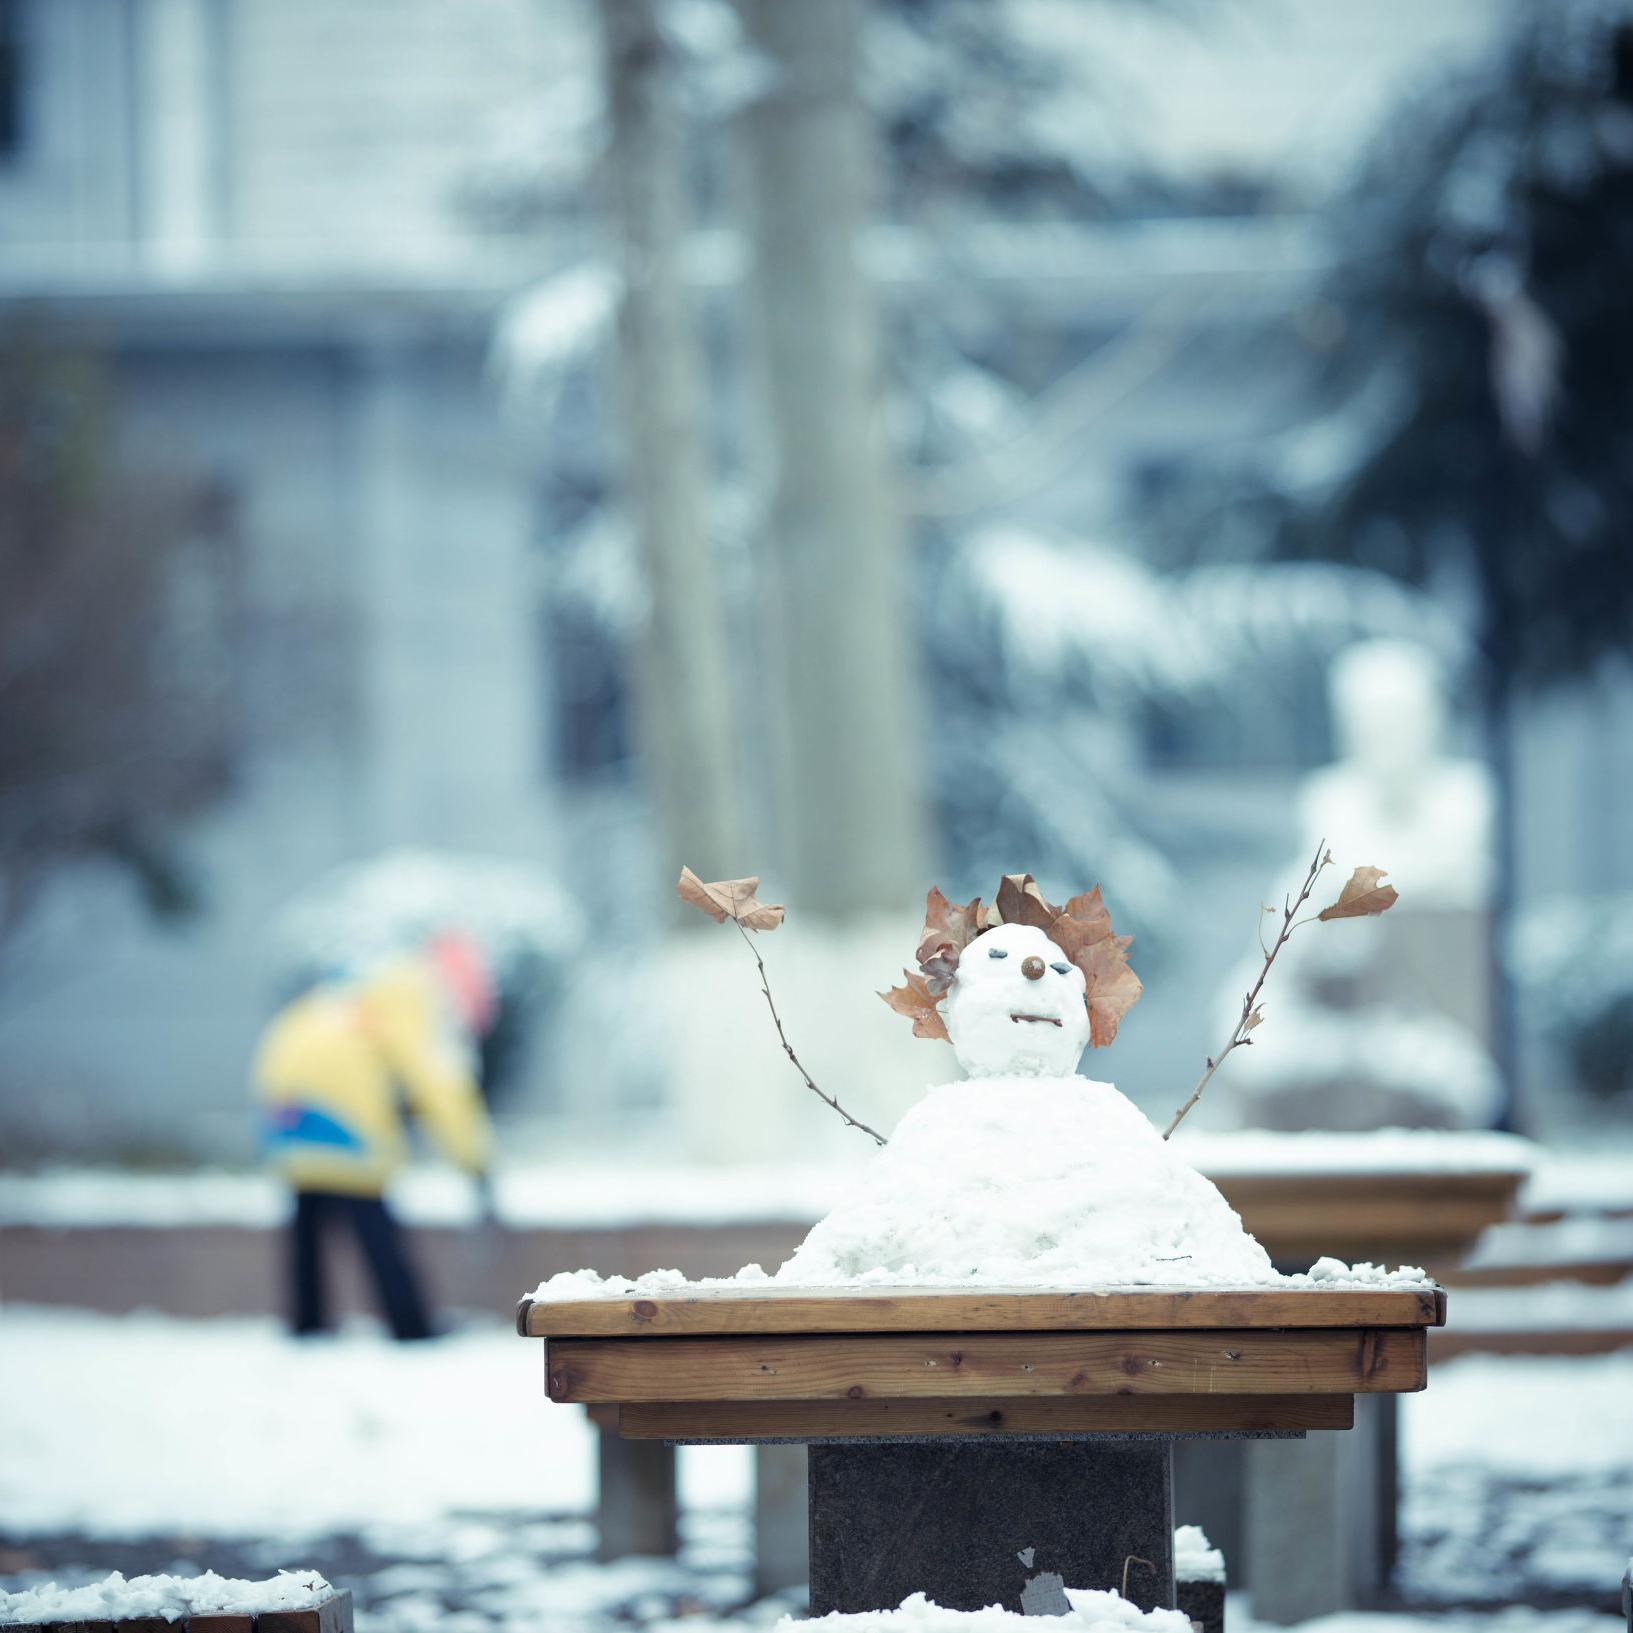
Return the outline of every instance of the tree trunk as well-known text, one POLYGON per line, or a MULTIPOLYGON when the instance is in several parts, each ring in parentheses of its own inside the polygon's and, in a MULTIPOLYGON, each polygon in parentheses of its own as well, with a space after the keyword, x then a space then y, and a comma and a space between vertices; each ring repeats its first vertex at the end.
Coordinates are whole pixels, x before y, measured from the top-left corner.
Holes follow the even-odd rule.
POLYGON ((913 623, 906 589, 903 528, 889 487, 875 305, 857 256, 875 166, 869 124, 858 95, 860 8, 858 0, 735 0, 746 34, 773 74, 768 88, 743 116, 739 133, 752 252, 748 427, 760 437, 763 627, 775 683, 771 712, 781 857, 787 889, 803 910, 838 917, 910 904, 922 893, 927 858, 913 623))
POLYGON ((609 118, 608 192, 623 287, 618 311, 616 368, 623 485, 627 513, 638 540, 650 602, 634 665, 636 735, 658 820, 662 866, 675 875, 684 863, 709 878, 743 873, 728 630, 708 520, 708 459, 701 345, 681 266, 688 189, 682 135, 674 104, 670 50, 656 18, 656 0, 599 0, 609 118))
POLYGON ((1505 942, 1512 926, 1517 899, 1518 857, 1518 822, 1514 746, 1516 660, 1513 623, 1516 613, 1500 586, 1487 582, 1483 648, 1484 670, 1480 684, 1486 749, 1494 783, 1492 925, 1490 964, 1491 1041, 1499 1078, 1501 1098, 1496 1127, 1512 1132, 1519 1128, 1517 1035, 1515 1007, 1504 954, 1505 942))

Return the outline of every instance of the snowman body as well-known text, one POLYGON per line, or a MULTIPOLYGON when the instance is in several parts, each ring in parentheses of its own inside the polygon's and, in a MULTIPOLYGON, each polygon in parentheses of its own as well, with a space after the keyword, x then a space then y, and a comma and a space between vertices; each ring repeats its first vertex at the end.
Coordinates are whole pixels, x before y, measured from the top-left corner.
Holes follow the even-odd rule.
POLYGON ((1192 1169, 1115 1086, 1083 1078, 1075 1070, 1091 1035, 1084 973, 1040 927, 1005 922, 977 936, 962 948, 940 1014, 967 1081, 934 1087, 906 1115, 848 1197, 815 1227, 775 1280, 806 1285, 856 1284, 1062 1286, 1254 1284, 1276 1277, 1268 1257, 1212 1183, 1192 1169))

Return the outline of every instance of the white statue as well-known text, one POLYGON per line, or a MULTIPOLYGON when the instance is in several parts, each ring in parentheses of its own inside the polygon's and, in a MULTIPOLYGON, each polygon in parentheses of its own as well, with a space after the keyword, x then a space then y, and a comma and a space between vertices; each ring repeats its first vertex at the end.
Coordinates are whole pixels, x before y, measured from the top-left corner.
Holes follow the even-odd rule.
MULTIPOLYGON (((1337 856, 1386 867, 1402 903, 1387 919, 1358 924, 1345 937, 1304 937, 1290 945, 1281 963, 1275 1027, 1266 1029, 1238 1071, 1236 1093, 1224 1102, 1244 1123, 1275 1128, 1367 1129, 1396 1124, 1438 1127, 1483 1126, 1496 1110, 1500 1084, 1489 1052, 1488 909, 1492 882, 1492 786, 1484 765, 1448 754, 1445 679, 1433 654, 1414 642, 1379 639, 1352 646, 1331 667, 1330 694, 1341 759, 1307 777, 1299 795, 1300 842, 1285 879, 1266 899, 1277 903, 1323 841, 1337 856)), ((1256 962, 1250 954, 1225 981, 1217 1000, 1218 1016, 1235 1015, 1256 962)))
POLYGON ((1413 642, 1379 639, 1355 645, 1335 660, 1330 675, 1330 697, 1341 757, 1335 764, 1309 775, 1299 795, 1302 858, 1324 838, 1335 853, 1360 859, 1387 858, 1391 878, 1413 911, 1428 908, 1484 909, 1491 895, 1493 794, 1489 772, 1482 763, 1449 755, 1444 674, 1431 652, 1413 642))

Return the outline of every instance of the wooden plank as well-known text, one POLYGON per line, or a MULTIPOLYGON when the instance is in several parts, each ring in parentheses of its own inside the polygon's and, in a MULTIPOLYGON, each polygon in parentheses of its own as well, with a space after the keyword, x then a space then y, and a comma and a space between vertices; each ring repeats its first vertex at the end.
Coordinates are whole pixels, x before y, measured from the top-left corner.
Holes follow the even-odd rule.
POLYGON ((311 1609, 267 1611, 259 1612, 256 1617, 256 1633, 353 1633, 353 1606, 350 1590, 341 1590, 311 1609))
POLYGON ((1503 1171, 1466 1174, 1366 1174, 1226 1174, 1212 1177, 1227 1201, 1241 1214, 1245 1226, 1278 1261, 1312 1259, 1323 1254, 1421 1263, 1427 1258, 1454 1258, 1467 1251, 1484 1229, 1512 1215, 1523 1175, 1503 1171))
POLYGON ((1613 1353, 1633 1347, 1633 1323, 1607 1324, 1596 1327, 1565 1328, 1561 1327, 1454 1328, 1434 1334, 1429 1353, 1432 1362, 1449 1360, 1465 1354, 1489 1354, 1555 1356, 1583 1356, 1613 1353))
POLYGON ((890 1435, 1004 1436, 1091 1432, 1182 1432, 1290 1429, 1349 1429, 1353 1423, 1353 1396, 1333 1395, 1268 1395, 1094 1396, 952 1400, 738 1401, 631 1403, 619 1407, 619 1432, 625 1439, 699 1439, 733 1443, 766 1438, 798 1440, 890 1435))
POLYGON ((518 1316, 519 1330, 532 1337, 659 1337, 775 1333, 1079 1331, 1100 1329, 1412 1327, 1445 1323, 1445 1295, 1439 1288, 1321 1289, 1317 1288, 1080 1290, 883 1288, 866 1291, 755 1287, 696 1290, 679 1295, 525 1303, 518 1316))
POLYGON ((1326 1330, 1242 1330, 703 1338, 678 1338, 659 1343, 638 1339, 552 1339, 547 1382, 551 1399, 572 1402, 988 1397, 1142 1394, 1238 1394, 1390 1392, 1422 1389, 1425 1375, 1424 1332, 1418 1328, 1326 1330))

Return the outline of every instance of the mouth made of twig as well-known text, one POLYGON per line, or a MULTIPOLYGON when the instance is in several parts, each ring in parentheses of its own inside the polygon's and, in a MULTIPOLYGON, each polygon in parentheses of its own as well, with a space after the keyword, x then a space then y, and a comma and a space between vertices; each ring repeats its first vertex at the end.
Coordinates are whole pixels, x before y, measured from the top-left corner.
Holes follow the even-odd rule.
POLYGON ((1012 1013, 1011 1018, 1012 1022, 1017 1023, 1023 1022, 1051 1024, 1059 1028, 1062 1024, 1061 1020, 1055 1017, 1032 1014, 1012 1013))

